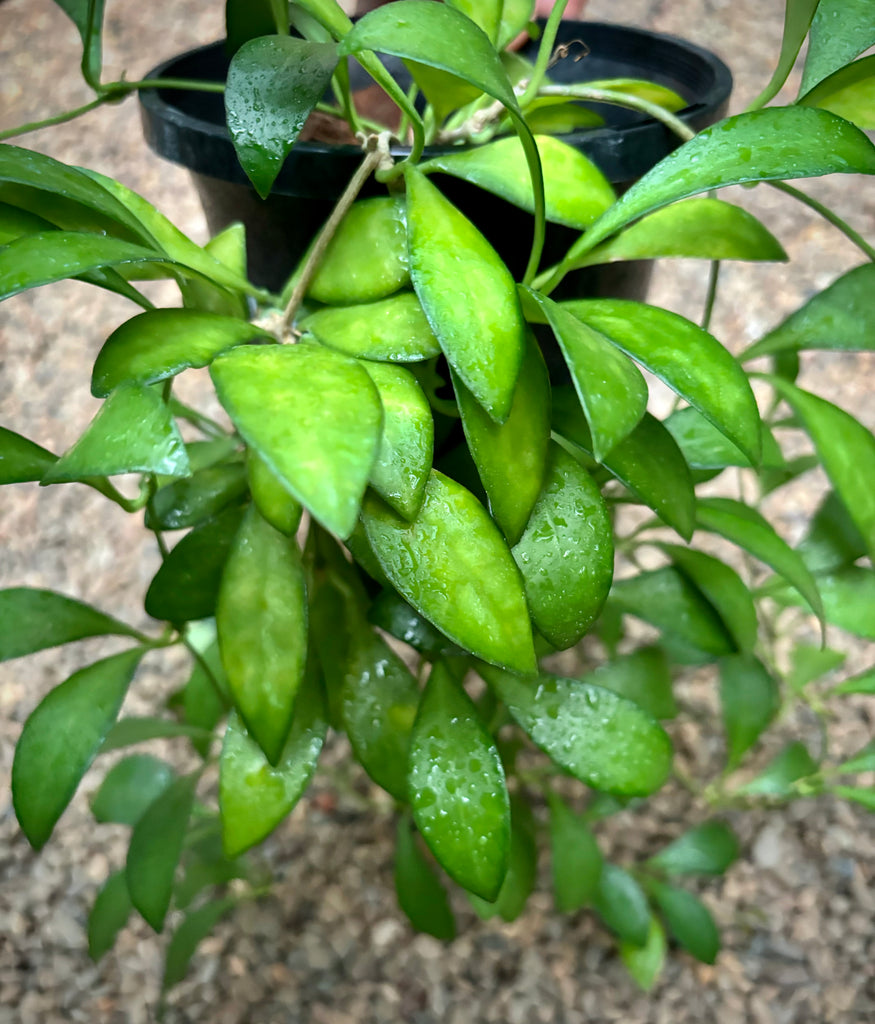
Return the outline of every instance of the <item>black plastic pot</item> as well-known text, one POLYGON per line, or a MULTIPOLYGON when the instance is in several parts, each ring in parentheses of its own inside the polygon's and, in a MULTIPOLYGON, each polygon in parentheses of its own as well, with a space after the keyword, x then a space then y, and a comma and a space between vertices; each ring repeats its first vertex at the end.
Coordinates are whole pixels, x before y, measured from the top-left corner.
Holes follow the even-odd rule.
MULTIPOLYGON (((274 290, 279 288, 330 211, 360 161, 362 152, 354 146, 335 146, 311 141, 299 143, 288 157, 267 200, 261 200, 247 182, 226 129, 221 95, 173 89, 154 89, 139 93, 146 142, 161 156, 189 168, 202 201, 210 230, 214 233, 236 220, 246 225, 250 275, 254 281, 274 290)), ((679 39, 638 29, 588 22, 563 22, 556 43, 571 44, 582 39, 589 51, 583 60, 561 60, 550 72, 554 81, 582 81, 616 77, 644 78, 667 86, 690 100, 679 116, 692 128, 699 130, 724 116, 732 84, 730 71, 714 54, 679 39)), ((680 143, 665 126, 636 112, 605 106, 596 108, 606 121, 605 127, 561 136, 592 159, 621 192, 680 143)), ((440 185, 447 195, 472 217, 516 274, 522 273, 531 234, 531 217, 484 192, 445 176, 440 185)), ((589 269, 569 276, 563 284, 564 294, 644 297, 649 276, 649 263, 629 263, 589 269)), ((222 42, 194 50, 160 65, 147 76, 224 81, 229 63, 222 42)), ((544 261, 559 260, 577 234, 571 230, 550 225, 544 261)), ((364 72, 352 65, 354 88, 371 83, 364 72)), ((399 80, 407 74, 399 61, 385 61, 399 80)))

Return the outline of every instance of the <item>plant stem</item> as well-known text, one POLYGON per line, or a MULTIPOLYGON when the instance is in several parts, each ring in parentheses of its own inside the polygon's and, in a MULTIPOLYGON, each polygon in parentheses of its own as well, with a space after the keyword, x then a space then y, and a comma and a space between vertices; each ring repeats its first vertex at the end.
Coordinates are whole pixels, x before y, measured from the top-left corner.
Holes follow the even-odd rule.
POLYGON ((151 499, 153 492, 152 481, 146 478, 141 481, 140 490, 137 497, 129 499, 124 497, 106 477, 96 477, 81 481, 88 486, 97 491, 121 507, 125 512, 134 513, 145 507, 151 499))
POLYGON ((704 309, 701 324, 702 328, 706 331, 710 330, 710 325, 717 296, 721 264, 720 260, 715 260, 710 263, 707 289, 704 309))
POLYGON ((771 181, 766 183, 799 201, 813 210, 842 232, 846 237, 864 253, 869 260, 875 262, 875 248, 868 244, 862 236, 832 210, 809 195, 782 181, 771 181))
POLYGON ((634 95, 615 90, 593 88, 583 84, 562 84, 543 86, 538 90, 538 96, 565 96, 624 107, 640 111, 661 122, 685 142, 691 140, 697 134, 677 116, 658 104, 634 95))
POLYGON ((164 88, 213 93, 225 93, 225 83, 175 78, 161 78, 159 79, 145 79, 131 82, 123 81, 112 83, 104 87, 107 91, 125 94, 142 89, 164 88))
POLYGON ((217 423, 197 410, 181 402, 177 397, 173 396, 170 400, 170 406, 172 414, 185 420, 200 430, 203 434, 217 440, 229 438, 228 433, 217 423))
POLYGON ((0 132, 0 142, 17 136, 26 134, 70 121, 110 101, 111 97, 107 95, 102 95, 79 107, 61 113, 40 121, 32 122, 0 132))
POLYGON ((281 339, 285 339, 289 334, 296 313, 326 249, 334 235, 343 217, 355 200, 368 178, 385 158, 385 151, 383 147, 376 144, 373 136, 369 142, 372 146, 367 153, 319 234, 303 267, 284 311, 280 325, 281 339))
POLYGON ((552 8, 543 31, 535 64, 529 81, 520 99, 520 104, 523 108, 539 93, 553 54, 555 42, 560 23, 567 5, 567 0, 557 0, 552 8))

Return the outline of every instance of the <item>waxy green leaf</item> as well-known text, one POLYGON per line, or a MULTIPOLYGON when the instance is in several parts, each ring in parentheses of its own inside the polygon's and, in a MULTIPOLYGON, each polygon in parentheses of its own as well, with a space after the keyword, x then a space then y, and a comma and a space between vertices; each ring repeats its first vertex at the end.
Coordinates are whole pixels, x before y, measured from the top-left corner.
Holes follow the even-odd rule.
POLYGON ((109 396, 78 441, 49 468, 42 480, 43 485, 136 472, 161 474, 172 477, 187 476, 192 469, 179 430, 159 392, 153 388, 133 384, 121 386, 109 396))
POLYGON ((88 952, 92 960, 96 962, 113 947, 118 934, 127 923, 133 908, 127 888, 124 870, 119 870, 110 875, 98 893, 88 917, 88 952))
POLYGON ((651 882, 649 888, 666 922, 669 931, 679 944, 701 962, 713 964, 720 950, 720 936, 711 914, 699 899, 684 889, 658 882, 651 882))
POLYGON ((649 865, 657 868, 666 875, 722 875, 739 856, 739 843, 734 833, 724 822, 714 819, 690 829, 648 860, 649 865))
POLYGON ((644 992, 649 992, 658 981, 665 963, 667 944, 664 929, 656 917, 651 915, 647 939, 642 947, 621 939, 619 945, 620 955, 627 970, 634 981, 644 992))
POLYGON ((805 106, 815 106, 832 112, 864 129, 875 129, 875 110, 872 105, 875 98, 875 57, 870 55, 841 68, 824 80, 797 102, 805 106))
MULTIPOLYGON (((875 571, 867 567, 851 566, 840 570, 817 576, 817 584, 823 605, 823 613, 827 622, 860 637, 875 640, 875 571)), ((769 596, 786 605, 798 605, 802 603, 793 592, 784 587, 769 589, 769 596)))
POLYGON ((455 921, 445 889, 419 848, 411 829, 409 820, 405 817, 399 820, 396 833, 395 886, 400 907, 416 930, 446 941, 452 940, 456 934, 455 921))
MULTIPOLYGON (((549 135, 537 135, 536 140, 543 168, 547 220, 584 230, 613 203, 615 196, 613 188, 598 168, 578 150, 549 135)), ((419 166, 423 173, 441 172, 461 178, 495 194, 530 213, 534 211, 534 195, 525 152, 518 137, 506 137, 484 145, 439 154, 419 166)))
POLYGON ((134 754, 120 761, 107 773, 99 789, 91 801, 92 812, 97 822, 112 822, 134 826, 150 804, 168 788, 175 776, 173 769, 166 762, 147 754, 134 754))
POLYGON ((484 31, 494 44, 497 40, 502 13, 503 0, 446 0, 448 5, 462 12, 484 31))
POLYGON ((536 664, 531 631, 521 578, 510 552, 493 521, 475 498, 462 485, 432 470, 421 509, 412 524, 401 519, 377 499, 367 497, 363 509, 363 520, 368 538, 381 567, 397 590, 408 602, 452 640, 484 660, 526 673, 535 672, 536 664))
POLYGON ((97 754, 116 717, 144 650, 135 648, 80 669, 48 694, 28 717, 16 746, 12 769, 12 795, 15 812, 23 832, 34 849, 40 849, 48 839, 57 821, 72 798, 83 776, 97 754))
POLYGON ((247 450, 246 471, 252 499, 262 517, 275 529, 290 536, 294 535, 300 523, 303 511, 300 505, 291 495, 281 478, 275 473, 254 449, 247 450))
POLYGON ((380 592, 371 604, 368 613, 368 620, 375 625, 417 650, 428 655, 451 654, 460 654, 460 649, 400 597, 393 588, 389 587, 380 592))
POLYGON ((672 755, 671 742, 661 726, 636 704, 604 688, 585 681, 543 674, 535 681, 521 679, 509 673, 482 666, 481 673, 520 726, 555 762, 592 788, 621 795, 646 795, 659 789, 670 771, 672 755))
POLYGON ((749 782, 738 788, 737 792, 746 795, 780 798, 792 795, 795 782, 818 771, 818 765, 804 744, 799 741, 793 741, 785 746, 769 763, 763 771, 749 782))
POLYGON ((287 486, 291 494, 329 531, 346 538, 355 526, 363 493, 376 457, 382 423, 382 409, 378 393, 366 371, 355 360, 312 345, 271 345, 234 349, 212 362, 211 373, 219 399, 245 440, 287 486))
POLYGON ((808 33, 819 0, 785 0, 784 25, 781 45, 776 67, 766 87, 754 102, 756 107, 763 106, 776 96, 786 81, 795 63, 802 45, 808 33))
POLYGON ((777 239, 752 215, 740 207, 713 198, 694 198, 653 212, 581 257, 573 266, 580 267, 619 261, 673 257, 727 260, 785 261, 788 257, 777 239))
POLYGON ((610 690, 632 701, 656 719, 669 719, 676 716, 677 708, 672 689, 672 678, 664 651, 658 646, 641 648, 629 654, 615 657, 599 666, 585 677, 588 682, 610 690))
POLYGON ((594 898, 595 909, 606 926, 623 940, 637 947, 644 947, 649 936, 651 916, 647 899, 640 885, 629 872, 612 863, 604 863, 594 898))
POLYGON ((201 727, 184 724, 172 719, 153 717, 127 717, 119 720, 111 727, 98 752, 102 754, 118 749, 157 739, 170 739, 187 736, 192 742, 207 743, 213 738, 211 732, 201 727))
POLYGON ((150 804, 133 829, 129 845, 126 863, 126 877, 129 894, 134 906, 154 931, 161 932, 171 901, 175 875, 182 853, 189 819, 192 810, 199 774, 191 774, 177 779, 150 804))
POLYGON ((401 292, 383 300, 350 306, 328 307, 316 311, 300 322, 299 329, 312 333, 322 344, 352 356, 372 360, 398 362, 415 362, 431 358, 440 354, 440 347, 429 325, 416 294, 412 292, 401 292))
POLYGON ((40 480, 57 459, 57 456, 21 435, 0 426, 0 485, 40 480))
POLYGON ((875 173, 875 148, 862 132, 842 119, 824 111, 799 107, 776 107, 739 114, 708 128, 665 158, 626 192, 572 247, 566 259, 566 266, 574 265, 578 258, 626 225, 650 212, 677 200, 731 184, 821 176, 832 173, 875 173))
POLYGON ((533 817, 529 805, 519 798, 511 799, 511 837, 507 873, 494 903, 468 892, 469 899, 480 920, 488 920, 498 915, 506 922, 512 922, 520 916, 534 887, 537 873, 537 847, 533 817))
POLYGON ((216 610, 217 635, 231 698, 248 731, 272 764, 278 763, 292 720, 296 695, 304 677, 307 655, 307 601, 301 556, 295 540, 276 531, 250 506, 234 539, 223 570, 216 610))
POLYGON ((357 629, 351 638, 346 660, 345 676, 341 696, 344 726, 358 761, 373 780, 400 801, 407 802, 407 774, 411 732, 419 703, 419 689, 415 679, 401 658, 376 634, 369 629, 357 629))
POLYGON ((51 591, 31 588, 11 588, 0 591, 0 662, 92 636, 108 635, 137 636, 137 632, 130 627, 90 606, 69 597, 51 591))
POLYGON ((121 384, 128 382, 150 384, 172 377, 186 369, 207 366, 215 356, 228 349, 256 338, 273 339, 268 332, 242 320, 217 314, 188 309, 156 309, 139 315, 127 321, 114 331, 104 344, 94 364, 91 389, 95 396, 104 397, 121 384))
POLYGON ((287 35, 289 31, 289 15, 288 6, 285 0, 226 0, 225 5, 226 46, 229 54, 233 55, 244 43, 262 36, 279 35, 287 35))
MULTIPOLYGON (((426 316, 450 365, 494 421, 505 422, 510 411, 527 337, 514 281, 501 259, 475 226, 458 211, 421 172, 412 168, 407 171, 407 220, 411 278, 426 316)), ((417 0, 397 0, 403 7, 417 0)))
MULTIPOLYGON (((679 446, 688 465, 693 469, 708 470, 724 469, 728 466, 751 466, 751 460, 723 433, 693 407, 688 406, 673 411, 663 422, 679 446)), ((785 463, 780 447, 768 426, 763 421, 761 425, 762 435, 762 455, 761 466, 766 467, 783 467, 785 463)))
POLYGON ((145 597, 145 609, 152 617, 174 623, 179 623, 206 618, 214 614, 224 564, 243 515, 243 507, 232 505, 214 518, 193 529, 173 548, 152 580, 145 597))
POLYGON ((268 35, 245 42, 231 59, 224 94, 228 128, 240 163, 260 196, 266 198, 283 163, 298 137, 316 103, 322 99, 338 60, 336 46, 288 36, 268 35))
POLYGON ((84 80, 96 90, 100 83, 102 56, 102 45, 101 40, 104 10, 104 0, 54 0, 74 23, 79 33, 83 47, 81 62, 81 68, 84 80))
POLYGON ((219 800, 222 824, 223 847, 228 856, 234 857, 260 842, 288 815, 306 789, 313 775, 327 729, 325 700, 318 677, 308 675, 298 694, 292 723, 285 746, 276 765, 270 765, 259 746, 249 735, 240 719, 233 713, 229 719, 220 759, 219 800))
POLYGON ((597 888, 602 868, 603 858, 597 842, 586 821, 572 811, 563 800, 551 792, 549 796, 550 817, 551 870, 555 906, 560 913, 571 913, 584 907, 591 902, 597 888))
POLYGON ((804 96, 818 84, 875 43, 875 14, 868 0, 820 0, 811 25, 809 50, 806 58, 799 95, 804 96))
POLYGON ((711 335, 687 319, 664 309, 626 300, 596 299, 567 301, 561 306, 653 373, 700 412, 746 454, 755 464, 759 464, 761 449, 760 418, 755 399, 746 375, 732 355, 711 335))
POLYGON ((550 434, 550 383, 543 357, 534 339, 529 335, 511 408, 507 419, 502 425, 494 422, 455 374, 453 382, 467 443, 489 501, 490 512, 511 544, 518 543, 540 492, 544 478, 550 434))
POLYGON ((758 659, 750 655, 739 655, 722 659, 720 665, 720 695, 724 725, 727 737, 727 769, 731 770, 737 767, 743 755, 756 741, 777 714, 780 704, 780 692, 775 680, 758 659))
POLYGON ((618 351, 614 343, 599 330, 585 323, 566 308, 527 288, 525 295, 537 305, 550 325, 567 364, 591 433, 594 457, 600 462, 638 425, 646 410, 648 392, 646 383, 641 373, 626 355, 618 351))
POLYGON ((612 522, 598 486, 578 462, 558 445, 552 444, 549 450, 543 487, 521 538, 511 551, 523 577, 527 600, 533 620, 540 633, 559 651, 571 647, 583 637, 597 617, 609 593, 613 574, 614 549, 612 522))
POLYGON ((219 513, 229 504, 246 493, 247 480, 245 466, 241 463, 226 463, 206 467, 185 478, 178 480, 159 488, 146 511, 145 526, 150 529, 175 530, 196 526, 219 513))
POLYGON ((416 826, 442 867, 458 884, 487 900, 496 900, 507 870, 510 845, 510 806, 500 757, 492 739, 478 717, 472 701, 440 662, 432 669, 412 731, 409 770, 409 796, 416 826))
POLYGON ((434 423, 430 406, 415 377, 402 367, 386 363, 371 363, 362 361, 362 365, 377 388, 383 409, 383 427, 376 459, 368 482, 392 508, 407 519, 414 518, 421 505, 432 462, 434 435, 434 423))

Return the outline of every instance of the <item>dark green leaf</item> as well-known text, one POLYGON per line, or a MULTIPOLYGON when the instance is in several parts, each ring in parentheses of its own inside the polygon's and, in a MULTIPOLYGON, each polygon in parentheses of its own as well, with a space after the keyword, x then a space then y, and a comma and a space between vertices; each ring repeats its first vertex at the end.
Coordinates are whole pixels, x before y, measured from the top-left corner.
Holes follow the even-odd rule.
POLYGON ((760 461, 761 448, 760 417, 747 376, 732 355, 711 335, 690 321, 670 311, 636 302, 616 299, 595 299, 566 302, 563 307, 659 378, 706 417, 756 464, 760 461))
POLYGON ((368 611, 368 620, 381 629, 419 651, 429 655, 460 654, 460 649, 410 606, 390 587, 380 592, 374 600, 368 611))
POLYGON ((769 763, 765 769, 753 779, 736 790, 738 794, 779 798, 791 795, 794 791, 793 783, 818 771, 818 766, 805 745, 798 741, 793 741, 785 746, 769 763))
POLYGON ((727 769, 731 770, 737 767, 744 753, 752 746, 774 718, 780 706, 780 695, 777 683, 759 660, 749 655, 738 655, 722 659, 720 665, 720 696, 727 741, 727 769))
POLYGON ((620 955, 631 977, 643 991, 649 992, 658 981, 664 965, 666 953, 666 940, 663 928, 655 916, 651 916, 647 939, 644 945, 640 946, 621 940, 619 947, 620 955))
POLYGON ((587 681, 610 690, 634 702, 656 719, 669 719, 676 716, 677 708, 672 689, 672 679, 665 654, 659 646, 642 648, 630 654, 618 656, 601 665, 585 677, 587 681))
POLYGON ((0 661, 9 660, 41 650, 93 636, 109 635, 138 636, 137 632, 124 624, 79 601, 51 591, 28 588, 11 588, 0 591, 0 661))
POLYGON ((472 702, 441 662, 434 666, 421 702, 411 737, 409 780, 409 794, 415 823, 435 857, 451 877, 468 890, 488 900, 496 900, 507 870, 510 845, 510 806, 500 757, 472 702))
POLYGON ((690 829, 648 860, 648 864, 668 875, 722 875, 739 856, 739 845, 736 836, 725 822, 713 819, 690 829))
POLYGON ((488 920, 497 915, 507 922, 515 921, 522 913, 535 884, 537 869, 537 848, 531 811, 527 805, 518 798, 511 801, 511 838, 507 872, 495 902, 489 902, 474 894, 468 894, 475 911, 482 920, 488 920))
POLYGON ((355 632, 351 639, 342 694, 343 717, 345 728, 356 757, 373 780, 402 802, 407 800, 407 774, 411 733, 419 702, 419 691, 416 681, 407 666, 381 638, 370 630, 364 629, 355 632))
POLYGON ((165 762, 147 754, 136 754, 119 761, 108 773, 91 802, 92 813, 98 822, 112 822, 134 826, 150 804, 168 788, 175 776, 173 769, 165 762))
POLYGON ((806 59, 800 89, 800 97, 804 95, 822 81, 875 43, 875 14, 868 0, 821 0, 812 22, 809 49, 806 59))
POLYGON ((212 901, 187 914, 175 931, 168 944, 165 956, 165 966, 162 987, 165 992, 183 980, 198 945, 214 928, 221 919, 235 907, 237 901, 230 897, 212 901))
POLYGON ((398 823, 396 835, 395 886, 400 907, 410 921, 415 930, 429 934, 440 940, 449 941, 456 937, 456 927, 454 917, 445 890, 420 850, 407 818, 401 818, 398 823))
POLYGON ((127 382, 150 384, 174 376, 187 368, 200 368, 208 365, 216 355, 228 349, 256 338, 273 339, 268 332, 245 321, 213 313, 187 309, 157 309, 139 315, 125 322, 110 335, 96 358, 92 375, 91 391, 95 396, 104 397, 121 384, 127 382))
POLYGON ((866 544, 844 505, 834 491, 830 491, 823 500, 810 522, 807 534, 797 549, 811 571, 817 573, 845 568, 852 565, 866 554, 866 544))
POLYGON ((323 97, 338 59, 336 46, 287 36, 272 35, 250 40, 242 45, 232 58, 228 73, 225 95, 227 122, 238 158, 260 196, 265 198, 312 110, 323 97))
POLYGON ((246 470, 242 463, 227 463, 207 467, 186 478, 172 482, 157 491, 146 512, 145 524, 148 529, 174 530, 193 527, 218 514, 229 504, 243 495, 247 488, 246 470))
POLYGON ((124 870, 111 873, 98 893, 88 917, 88 952, 92 960, 96 962, 112 948, 120 931, 127 923, 133 907, 128 893, 124 870))
POLYGON ((672 750, 669 738, 659 724, 637 705, 605 688, 584 681, 543 674, 536 680, 527 680, 483 666, 481 673, 520 726, 555 762, 592 788, 621 795, 646 795, 658 789, 664 782, 671 768, 672 750))
POLYGON ((149 717, 127 717, 116 722, 109 731, 99 751, 100 754, 155 739, 170 739, 180 737, 190 738, 194 742, 207 742, 212 739, 212 732, 206 729, 177 722, 173 720, 149 717))
POLYGON ((69 803, 117 716, 128 687, 144 652, 143 648, 134 648, 79 670, 50 692, 28 717, 16 746, 12 769, 12 795, 15 812, 24 834, 35 849, 40 849, 48 839, 57 821, 69 803))
POLYGON ((654 882, 650 888, 671 934, 681 946, 703 963, 713 964, 720 949, 720 935, 710 913, 701 901, 684 889, 654 882))
POLYGON ((82 41, 83 51, 81 62, 81 69, 86 82, 95 89, 99 86, 102 60, 102 51, 101 38, 104 7, 104 0, 54 0, 75 24, 82 41))
POLYGON ((245 440, 286 485, 292 494, 323 525, 338 536, 347 537, 355 526, 361 500, 378 448, 382 418, 379 395, 368 374, 354 359, 310 345, 272 345, 235 349, 215 359, 210 371, 220 400, 245 440))
MULTIPOLYGON (((751 466, 751 461, 730 439, 693 407, 685 407, 677 410, 667 417, 664 424, 679 445, 684 457, 691 468, 705 470, 723 469, 728 466, 751 466)), ((762 422, 762 439, 763 443, 762 466, 781 467, 785 464, 781 450, 769 428, 762 422)))
POLYGON ((225 7, 226 47, 229 55, 233 55, 244 43, 262 36, 278 34, 289 34, 289 12, 286 0, 226 0, 225 7))
POLYGON ((243 515, 243 507, 232 504, 216 517, 191 530, 171 551, 151 582, 145 597, 145 608, 148 614, 158 619, 179 623, 206 618, 214 614, 224 565, 243 515))
POLYGON ((57 459, 55 455, 33 442, 10 430, 0 427, 0 485, 40 480, 57 459))
POLYGON ((126 864, 126 876, 128 889, 133 905, 155 932, 161 932, 170 903, 176 871, 181 855, 199 776, 194 774, 177 778, 161 795, 150 804, 135 826, 131 835, 126 864))
POLYGON ((447 477, 432 470, 421 510, 411 524, 401 519, 378 500, 368 496, 362 513, 367 535, 382 568, 400 594, 449 638, 484 660, 529 673, 536 669, 531 629, 520 576, 510 552, 492 519, 469 492, 447 477))
POLYGON ((605 862, 603 866, 594 898, 594 906, 605 925, 623 940, 637 947, 644 947, 649 936, 651 916, 646 896, 637 881, 625 870, 614 864, 605 862))
POLYGON ((845 661, 846 655, 842 652, 827 648, 815 647, 799 643, 791 652, 791 668, 786 677, 787 684, 799 695, 809 683, 834 670, 845 661))
POLYGON ((543 487, 521 538, 512 553, 523 577, 527 601, 533 620, 541 634, 557 649, 564 650, 574 645, 583 637, 597 617, 610 591, 614 557, 612 522, 598 487, 586 471, 562 448, 553 443, 549 450, 543 487))
POLYGON ((561 913, 568 913, 581 909, 591 901, 597 888, 602 868, 603 858, 596 840, 584 818, 572 812, 558 796, 550 793, 550 831, 552 879, 554 898, 557 910, 561 913))

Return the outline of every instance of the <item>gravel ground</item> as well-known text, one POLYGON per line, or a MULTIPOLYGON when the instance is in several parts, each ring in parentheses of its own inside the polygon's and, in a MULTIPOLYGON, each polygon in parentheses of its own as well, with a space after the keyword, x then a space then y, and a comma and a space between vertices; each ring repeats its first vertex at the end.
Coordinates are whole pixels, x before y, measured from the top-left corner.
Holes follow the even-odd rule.
MULTIPOLYGON (((462 937, 448 947, 411 933, 394 905, 391 810, 377 798, 369 809, 321 782, 263 849, 280 882, 269 899, 242 907, 205 942, 189 977, 172 996, 167 1021, 224 1024, 355 1024, 507 1022, 665 1024, 749 1021, 755 1024, 861 1024, 875 1019, 873 915, 875 908, 875 820, 827 798, 797 804, 777 813, 730 814, 745 845, 745 859, 702 893, 724 930, 724 950, 715 969, 674 955, 655 991, 645 997, 633 988, 604 933, 584 914, 562 919, 552 914, 545 876, 524 917, 512 925, 478 923, 464 901, 456 901, 462 937)), ((94 829, 86 807, 97 780, 89 775, 49 846, 38 856, 31 852, 15 824, 7 788, 13 745, 27 714, 45 692, 81 664, 115 647, 88 640, 87 651, 63 649, 4 666, 0 682, 0 1024, 55 1024, 72 1021, 140 1024, 152 1020, 163 946, 141 922, 125 929, 115 950, 95 966, 87 958, 83 926, 97 886, 124 856, 122 829, 94 829)), ((26 484, 4 492, 0 515, 0 583, 56 587, 142 624, 141 595, 155 567, 136 523, 82 488, 38 488, 26 484)), ((58 451, 70 444, 95 412, 88 388, 91 363, 103 337, 130 313, 123 300, 68 282, 7 301, 0 312, 0 420, 58 451)), ((737 351, 860 258, 849 244, 787 200, 761 189, 737 196, 777 233, 794 260, 793 268, 727 268, 714 331, 737 351)), ((589 15, 684 35, 719 52, 741 80, 732 107, 739 110, 765 82, 780 38, 780 0, 591 1, 589 15)), ((76 35, 48 0, 5 0, 0 6, 1 126, 25 122, 89 99, 77 76, 76 35)), ((196 239, 205 239, 202 215, 184 172, 144 152, 132 102, 25 140, 33 147, 116 176, 157 204, 196 239)), ((158 60, 221 33, 220 17, 194 0, 154 4, 115 0, 108 5, 108 73, 141 75, 158 60)), ((706 809, 670 785, 651 801, 647 814, 624 812, 604 824, 599 836, 621 863, 632 863, 706 815, 706 809)), ((846 406, 875 428, 871 357, 816 357, 806 367, 803 382, 846 406)), ((703 267, 677 262, 657 269, 650 299, 695 317, 703 302, 703 267)), ((805 186, 866 228, 874 223, 872 185, 851 178, 805 186)), ((836 707, 831 731, 837 754, 851 752, 873 734, 873 700, 856 697, 836 707)), ((792 540, 824 485, 816 478, 782 493, 769 510, 779 528, 792 540)), ((672 728, 680 759, 700 770, 717 764, 721 745, 690 718, 672 728)), ((172 687, 173 662, 152 660, 134 687, 125 710, 142 714, 172 687)), ((681 687, 681 697, 694 712, 714 713, 713 685, 694 677, 681 687)), ((872 662, 872 650, 846 643, 850 673, 872 662)), ((815 725, 795 715, 781 729, 814 739, 815 725)), ((781 744, 777 735, 760 754, 763 761, 781 744)), ((344 750, 336 743, 329 758, 340 761, 344 750)))

